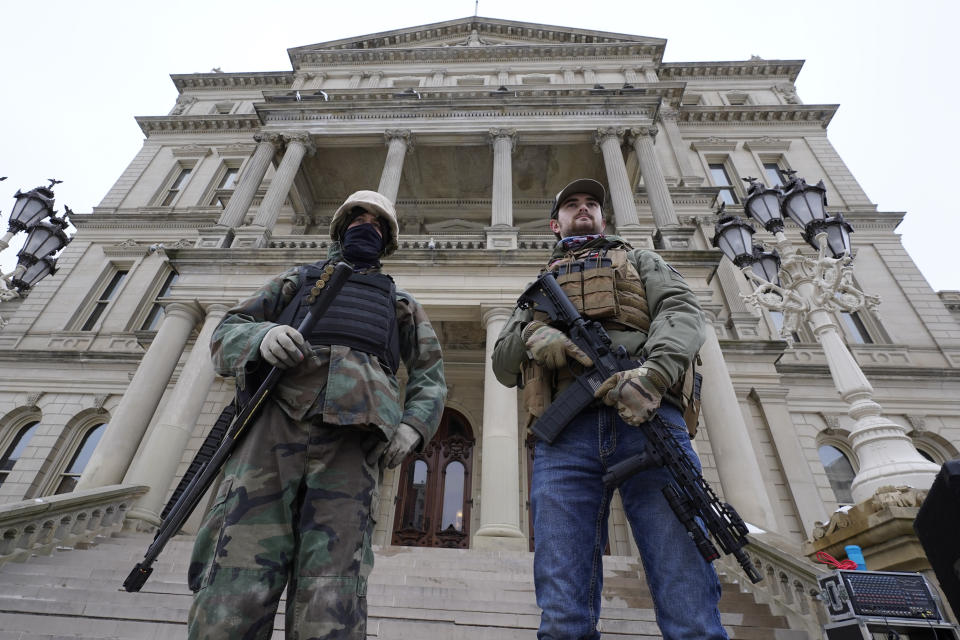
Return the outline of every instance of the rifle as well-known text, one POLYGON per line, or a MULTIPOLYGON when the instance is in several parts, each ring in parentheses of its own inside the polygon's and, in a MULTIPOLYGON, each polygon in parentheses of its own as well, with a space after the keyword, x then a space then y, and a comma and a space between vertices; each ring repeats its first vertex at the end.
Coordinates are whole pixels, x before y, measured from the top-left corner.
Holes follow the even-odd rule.
MULTIPOLYGON (((142 561, 137 563, 124 582, 122 587, 129 592, 140 591, 154 569, 152 565, 170 538, 177 533, 195 508, 232 452, 236 448, 249 425, 284 373, 282 369, 272 367, 255 393, 234 418, 222 442, 216 451, 196 474, 161 523, 153 541, 148 548, 142 561)), ((316 281, 307 299, 311 307, 297 329, 303 335, 309 334, 320 317, 324 314, 352 273, 351 267, 342 262, 335 267, 331 264, 326 265, 320 279, 316 281)))
MULTIPOLYGON (((763 579, 742 548, 748 544, 746 524, 730 504, 721 502, 703 477, 673 439, 668 426, 655 413, 652 418, 640 426, 648 440, 646 452, 631 457, 611 467, 602 479, 608 488, 613 488, 639 471, 661 466, 667 469, 673 481, 662 488, 663 495, 695 544, 702 557, 709 562, 719 558, 719 553, 695 518, 700 519, 725 554, 732 554, 754 584, 763 579)), ((618 372, 640 367, 642 362, 630 358, 622 344, 613 349, 612 340, 598 321, 584 319, 557 282, 554 272, 546 272, 523 292, 518 301, 518 307, 545 312, 549 317, 551 325, 561 330, 593 360, 593 366, 588 368, 566 389, 559 394, 531 428, 536 436, 551 444, 572 419, 594 401, 594 393, 606 379, 618 372)))

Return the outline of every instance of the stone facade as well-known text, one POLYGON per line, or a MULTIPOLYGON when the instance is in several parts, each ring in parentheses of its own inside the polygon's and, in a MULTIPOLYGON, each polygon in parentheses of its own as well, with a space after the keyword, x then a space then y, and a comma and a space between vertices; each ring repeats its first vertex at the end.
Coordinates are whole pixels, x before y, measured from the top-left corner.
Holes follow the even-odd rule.
MULTIPOLYGON (((530 534, 527 494, 530 458, 516 391, 497 384, 488 365, 492 342, 525 284, 536 274, 553 244, 546 222, 553 194, 574 177, 594 177, 607 185, 609 227, 639 247, 658 249, 697 290, 712 327, 704 348, 704 412, 696 441, 706 478, 748 521, 797 545, 821 531, 841 502, 818 448, 828 444, 858 467, 849 433, 854 421, 834 387, 823 351, 810 330, 801 326, 792 345, 778 338, 777 318, 746 305, 749 282, 711 246, 716 198, 729 197, 728 212, 742 207, 745 176, 758 176, 769 185, 782 170, 825 182, 831 212, 841 212, 855 228, 855 281, 883 301, 878 311, 836 320, 854 357, 874 387, 874 398, 921 452, 938 464, 957 456, 960 443, 960 329, 957 292, 933 292, 894 233, 904 214, 877 210, 828 141, 827 128, 838 105, 803 105, 793 86, 803 64, 799 60, 663 63, 663 39, 498 20, 470 18, 289 49, 291 71, 173 75, 180 96, 167 115, 137 117, 145 136, 143 147, 97 208, 73 219, 79 231, 60 259, 60 272, 40 282, 25 300, 4 304, 0 346, 0 454, 8 454, 29 425, 38 423, 0 484, 0 503, 49 495, 62 486, 148 485, 130 516, 155 524, 160 510, 232 393, 232 382, 213 375, 205 339, 225 310, 279 270, 325 256, 331 214, 348 192, 371 187, 396 197, 401 249, 386 262, 388 271, 424 304, 443 342, 450 393, 447 436, 429 456, 386 474, 376 542, 410 541, 410 522, 432 527, 418 544, 526 549, 530 534), (464 490, 459 509, 444 509, 441 492, 464 490), (414 479, 418 463, 443 482, 414 479)), ((635 551, 623 514, 613 503, 611 551, 625 555, 635 551)), ((788 225, 787 234, 800 249, 799 229, 788 225)))

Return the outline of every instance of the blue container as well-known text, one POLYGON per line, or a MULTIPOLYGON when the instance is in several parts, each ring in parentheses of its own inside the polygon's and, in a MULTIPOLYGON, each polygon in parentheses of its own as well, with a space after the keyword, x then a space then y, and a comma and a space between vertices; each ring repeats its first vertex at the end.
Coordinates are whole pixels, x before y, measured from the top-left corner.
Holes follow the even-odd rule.
POLYGON ((845 548, 847 558, 857 564, 857 570, 866 571, 867 569, 862 551, 860 547, 856 545, 847 545, 845 548))

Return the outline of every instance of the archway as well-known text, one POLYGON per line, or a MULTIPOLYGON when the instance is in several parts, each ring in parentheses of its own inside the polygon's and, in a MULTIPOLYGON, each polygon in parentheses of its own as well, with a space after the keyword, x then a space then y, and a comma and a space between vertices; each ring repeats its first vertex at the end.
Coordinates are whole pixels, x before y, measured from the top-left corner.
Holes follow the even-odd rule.
POLYGON ((471 427, 464 417, 454 410, 446 408, 436 434, 423 452, 409 457, 401 468, 400 483, 396 505, 392 541, 393 545, 459 548, 468 548, 471 499, 472 452, 475 441, 471 427))

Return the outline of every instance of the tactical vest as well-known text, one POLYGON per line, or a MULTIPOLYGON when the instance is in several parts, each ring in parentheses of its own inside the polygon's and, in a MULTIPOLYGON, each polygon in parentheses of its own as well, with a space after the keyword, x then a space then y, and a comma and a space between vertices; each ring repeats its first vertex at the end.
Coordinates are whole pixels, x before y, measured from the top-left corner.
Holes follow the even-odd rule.
MULTIPOLYGON (((605 330, 632 330, 648 332, 651 320, 644 286, 639 274, 627 257, 627 250, 620 248, 599 248, 565 256, 551 263, 543 272, 552 271, 557 274, 557 281, 572 303, 585 318, 599 321, 605 330)), ((541 366, 534 361, 526 360, 522 367, 523 399, 528 412, 528 425, 543 413, 552 401, 555 393, 569 384, 583 368, 573 361, 568 369, 552 370, 541 366)), ((700 374, 694 372, 700 358, 696 355, 684 376, 668 390, 667 396, 683 410, 691 438, 696 434, 700 403, 700 374)), ((534 311, 534 320, 549 322, 546 313, 534 311)))
MULTIPOLYGON (((396 312, 395 284, 389 276, 381 273, 354 273, 350 277, 322 318, 315 326, 311 334, 303 336, 313 345, 339 345, 375 356, 395 374, 399 366, 400 354, 396 312)), ((312 264, 300 268, 300 287, 290 302, 277 319, 277 323, 297 327, 306 315, 310 306, 305 300, 313 284, 322 273, 322 264, 312 264)))

